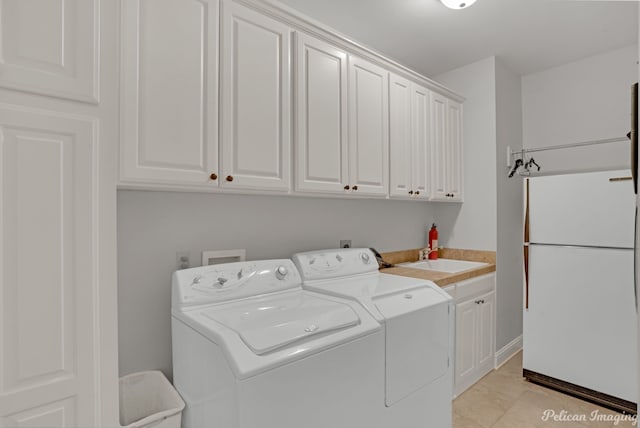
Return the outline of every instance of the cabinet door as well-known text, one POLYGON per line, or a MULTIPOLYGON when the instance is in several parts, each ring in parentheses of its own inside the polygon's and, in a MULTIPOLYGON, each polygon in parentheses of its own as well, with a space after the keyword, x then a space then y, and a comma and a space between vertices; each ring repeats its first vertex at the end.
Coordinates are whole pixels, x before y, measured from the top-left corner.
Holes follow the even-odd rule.
POLYGON ((349 161, 350 181, 352 189, 358 194, 378 195, 385 196, 389 192, 388 179, 389 174, 388 93, 388 71, 363 59, 349 56, 349 142, 350 146, 349 161))
POLYGON ((221 186, 231 188, 250 188, 288 191, 290 187, 290 60, 290 29, 280 22, 233 2, 223 3, 222 37, 222 99, 221 186))
POLYGON ((98 337, 94 331, 97 315, 99 275, 96 271, 98 264, 97 244, 94 235, 97 229, 99 200, 97 196, 97 121, 71 118, 55 113, 44 113, 19 107, 1 105, 0 110, 0 166, 2 173, 0 185, 0 313, 0 427, 62 427, 96 426, 96 403, 99 357, 96 353, 98 337))
POLYGON ((462 105, 452 100, 448 100, 447 107, 447 121, 448 125, 447 134, 447 180, 446 180, 448 192, 452 195, 451 200, 456 201, 463 201, 463 163, 462 140, 462 105))
POLYGON ((477 314, 477 305, 474 298, 465 302, 456 305, 456 344, 455 379, 455 390, 457 395, 463 391, 475 381, 477 365, 477 348, 476 344, 477 324, 476 318, 477 314))
POLYGON ((444 201, 449 199, 446 179, 447 163, 446 143, 447 135, 447 98, 437 93, 431 93, 431 166, 432 188, 431 199, 444 201))
POLYGON ((297 136, 296 143, 296 190, 305 191, 338 192, 343 193, 348 181, 347 82, 347 55, 342 51, 326 43, 301 33, 296 33, 297 136))
POLYGON ((411 128, 412 116, 411 112, 412 96, 411 82, 393 74, 390 77, 390 112, 390 185, 390 196, 394 198, 408 198, 413 195, 412 180, 412 137, 411 128))
POLYGON ((126 183, 217 186, 217 180, 210 180, 218 174, 218 70, 218 0, 129 0, 122 3, 122 9, 121 154, 120 181, 126 183))
POLYGON ((477 323, 478 325, 477 341, 478 355, 478 367, 480 371, 479 376, 481 376, 487 371, 492 369, 494 365, 495 345, 495 291, 479 296, 475 301, 481 302, 477 305, 478 317, 477 323))
POLYGON ((412 87, 412 122, 412 183, 413 197, 420 199, 428 199, 430 191, 428 184, 428 179, 430 150, 430 117, 429 113, 430 99, 430 91, 425 88, 414 84, 412 87))
POLYGON ((2 40, 2 53, 0 57, 0 87, 94 103, 99 101, 99 6, 99 0, 73 0, 59 1, 23 0, 1 0, 0 7, 3 20, 0 26, 0 40, 2 40))

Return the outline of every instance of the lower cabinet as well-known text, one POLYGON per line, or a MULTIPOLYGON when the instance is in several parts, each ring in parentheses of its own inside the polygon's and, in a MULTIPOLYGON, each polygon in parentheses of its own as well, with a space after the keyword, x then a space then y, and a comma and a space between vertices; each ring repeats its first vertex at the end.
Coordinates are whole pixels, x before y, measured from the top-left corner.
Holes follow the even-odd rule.
POLYGON ((455 348, 454 395, 459 395, 475 383, 494 368, 495 354, 495 273, 490 274, 467 280, 445 288, 445 290, 456 300, 456 329, 455 348))

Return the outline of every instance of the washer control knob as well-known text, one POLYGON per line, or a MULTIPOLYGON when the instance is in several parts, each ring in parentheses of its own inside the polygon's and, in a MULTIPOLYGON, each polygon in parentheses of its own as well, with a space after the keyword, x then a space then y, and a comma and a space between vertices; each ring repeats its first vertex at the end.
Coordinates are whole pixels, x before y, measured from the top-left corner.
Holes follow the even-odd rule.
POLYGON ((276 276, 279 280, 283 280, 286 276, 288 273, 288 269, 284 266, 280 265, 276 270, 276 276))
POLYGON ((226 278, 222 277, 218 277, 217 280, 217 282, 213 283, 212 286, 217 289, 220 289, 224 287, 224 284, 229 280, 226 278))
POLYGON ((368 253, 361 253, 361 257, 362 261, 366 264, 369 264, 370 260, 370 257, 368 253))

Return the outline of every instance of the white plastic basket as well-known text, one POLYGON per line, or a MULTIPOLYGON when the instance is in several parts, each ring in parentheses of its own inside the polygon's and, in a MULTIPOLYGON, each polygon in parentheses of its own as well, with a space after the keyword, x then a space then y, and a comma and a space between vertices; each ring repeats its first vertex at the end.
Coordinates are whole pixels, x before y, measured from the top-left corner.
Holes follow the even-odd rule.
POLYGON ((177 392, 161 371, 145 371, 127 375, 120 378, 119 384, 120 418, 120 424, 122 428, 180 428, 182 412, 185 406, 184 402, 177 392))

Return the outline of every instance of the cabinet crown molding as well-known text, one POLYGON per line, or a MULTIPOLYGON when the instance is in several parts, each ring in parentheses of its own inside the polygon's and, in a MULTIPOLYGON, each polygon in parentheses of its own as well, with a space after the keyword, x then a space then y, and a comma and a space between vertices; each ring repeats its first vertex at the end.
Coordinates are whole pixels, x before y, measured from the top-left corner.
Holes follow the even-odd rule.
POLYGON ((295 30, 301 31, 323 40, 345 50, 349 53, 354 54, 376 63, 404 77, 415 81, 431 90, 439 93, 460 103, 465 102, 466 98, 443 85, 403 65, 372 48, 367 46, 312 18, 305 16, 300 12, 276 0, 222 0, 223 4, 227 2, 240 3, 276 18, 290 26, 295 30))

